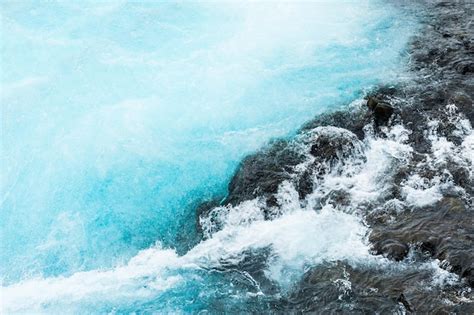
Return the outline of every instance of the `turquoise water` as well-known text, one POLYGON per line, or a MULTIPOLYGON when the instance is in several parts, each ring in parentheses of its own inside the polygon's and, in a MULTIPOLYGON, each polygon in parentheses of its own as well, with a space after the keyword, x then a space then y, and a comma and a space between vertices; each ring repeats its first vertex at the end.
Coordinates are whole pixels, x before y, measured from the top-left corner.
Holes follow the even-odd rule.
MULTIPOLYGON (((170 249, 177 265, 185 263, 172 250, 183 253, 194 240, 194 208, 200 201, 225 194, 227 183, 241 158, 275 137, 291 136, 301 124, 322 111, 348 104, 373 85, 396 80, 403 71, 405 45, 414 27, 411 18, 394 6, 379 1, 273 2, 98 2, 49 1, 39 3, 14 1, 1 4, 2 164, 0 274, 4 287, 29 279, 76 276, 84 271, 96 272, 118 266, 130 266, 129 259, 158 242, 163 253, 170 249)), ((155 309, 167 301, 180 300, 171 309, 176 310, 187 294, 193 297, 208 286, 225 285, 216 280, 203 283, 194 274, 184 287, 163 295, 128 301, 120 310, 131 311, 149 304, 155 309)), ((179 268, 171 273, 179 279, 187 278, 187 272, 179 268)), ((113 289, 122 292, 132 289, 126 286, 113 289)), ((89 310, 76 305, 72 310, 89 310)))

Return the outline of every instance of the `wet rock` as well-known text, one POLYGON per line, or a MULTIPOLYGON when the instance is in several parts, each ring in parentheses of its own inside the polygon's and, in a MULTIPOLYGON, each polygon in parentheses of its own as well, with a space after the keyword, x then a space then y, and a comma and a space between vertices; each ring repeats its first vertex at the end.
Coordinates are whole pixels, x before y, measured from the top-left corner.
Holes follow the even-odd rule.
POLYGON ((456 66, 456 70, 463 75, 469 74, 474 72, 474 62, 466 61, 462 61, 464 62, 459 62, 456 66))
POLYGON ((304 133, 319 127, 331 126, 345 129, 353 133, 360 139, 364 139, 364 126, 370 123, 370 116, 364 111, 357 108, 352 108, 350 109, 320 114, 301 128, 300 133, 304 133))
POLYGON ((471 262, 471 266, 467 268, 466 269, 462 274, 462 277, 466 279, 467 283, 472 287, 474 287, 474 267, 472 263, 471 262))
POLYGON ((326 159, 331 159, 336 157, 336 153, 337 151, 335 147, 336 146, 331 145, 331 142, 327 139, 320 139, 319 141, 311 146, 310 153, 314 156, 321 156, 326 159))
POLYGON ((312 192, 314 188, 313 185, 313 178, 311 170, 307 169, 309 170, 305 170, 298 180, 297 185, 297 189, 300 199, 304 199, 306 196, 312 192))
POLYGON ((434 205, 411 211, 406 211, 398 215, 393 221, 382 224, 378 221, 367 217, 373 229, 369 239, 373 244, 375 252, 396 260, 403 257, 403 244, 411 244, 418 247, 420 251, 434 258, 447 262, 446 268, 462 277, 466 277, 467 281, 472 285, 472 274, 474 258, 474 221, 474 213, 466 208, 465 204, 461 199, 453 197, 446 197, 434 205))
POLYGON ((383 102, 373 97, 369 97, 367 104, 368 108, 371 110, 374 117, 375 122, 377 126, 387 124, 390 118, 394 112, 394 108, 389 104, 385 102, 383 102))
POLYGON ((204 201, 199 204, 199 205, 196 209, 196 229, 200 236, 202 237, 202 233, 203 231, 200 223, 200 219, 209 215, 210 211, 214 208, 218 206, 219 206, 221 198, 215 198, 213 199, 204 201))
POLYGON ((249 292, 253 291, 258 292, 260 291, 266 294, 274 294, 277 292, 278 288, 277 284, 264 275, 267 267, 267 262, 271 254, 271 250, 268 248, 260 248, 262 249, 250 250, 246 250, 237 257, 228 257, 225 259, 220 259, 219 263, 211 268, 211 270, 221 273, 227 273, 233 275, 230 277, 233 284, 240 285, 247 288, 249 292))
POLYGON ((310 149, 310 153, 321 161, 327 161, 333 163, 338 159, 341 160, 349 157, 353 153, 355 149, 354 138, 346 137, 344 135, 334 134, 320 134, 317 139, 310 149))
POLYGON ((453 93, 451 100, 457 107, 462 114, 470 121, 471 125, 474 125, 474 108, 473 104, 472 97, 474 97, 472 90, 474 90, 474 88, 470 88, 471 92, 470 95, 467 93, 461 90, 459 90, 453 93))
POLYGON ((378 246, 381 246, 378 252, 380 253, 384 253, 387 257, 396 261, 398 261, 402 260, 407 256, 409 248, 407 245, 400 242, 396 240, 390 239, 389 240, 385 240, 378 246))
POLYGON ((446 292, 440 287, 428 285, 432 276, 431 270, 417 270, 401 269, 396 272, 370 267, 359 266, 355 267, 344 261, 340 261, 315 267, 309 270, 289 297, 278 303, 279 312, 327 314, 371 314, 375 313, 386 314, 402 313, 431 314, 465 314, 474 312, 474 303, 469 302, 468 297, 472 295, 467 288, 460 285, 450 292, 446 292))
POLYGON ((473 182, 468 169, 464 167, 456 165, 457 164, 453 163, 449 165, 448 164, 448 169, 451 173, 453 182, 458 186, 464 188, 468 193, 472 194, 474 191, 474 182, 473 182))
POLYGON ((267 148, 247 157, 242 161, 235 174, 231 180, 228 187, 228 194, 223 203, 225 204, 229 203, 235 205, 243 201, 253 199, 259 196, 268 197, 277 192, 280 184, 285 180, 290 179, 290 175, 294 166, 302 162, 304 158, 303 154, 291 146, 288 141, 280 140, 269 145, 267 148))
POLYGON ((376 123, 379 125, 385 124, 388 122, 394 111, 393 107, 392 107, 387 103, 379 103, 377 105, 373 111, 376 123))
POLYGON ((352 159, 363 158, 363 151, 359 140, 354 134, 342 128, 330 127, 319 127, 313 130, 314 138, 310 150, 310 154, 316 158, 316 163, 328 162, 332 167, 336 162, 345 163, 347 160, 352 159))
POLYGON ((279 205, 278 201, 275 195, 270 195, 266 200, 266 206, 271 208, 272 207, 278 207, 279 205))
MULTIPOLYGON (((361 143, 357 136, 348 130, 331 126, 325 127, 318 127, 310 131, 311 134, 309 144, 310 146, 309 153, 314 159, 302 173, 295 174, 296 178, 295 185, 299 195, 300 199, 303 199, 315 189, 315 180, 321 180, 323 176, 331 172, 337 173, 351 167, 356 167, 357 164, 361 164, 365 161, 365 157, 361 143)), ((341 200, 345 198, 337 198, 341 200)))
POLYGON ((438 238, 434 237, 428 237, 428 240, 421 242, 420 247, 419 245, 420 250, 424 253, 426 253, 432 256, 435 256, 437 251, 437 246, 438 246, 440 242, 438 238))
POLYGON ((379 102, 376 98, 370 97, 369 97, 367 101, 367 107, 371 110, 373 111, 375 109, 379 102))
POLYGON ((459 91, 453 95, 453 100, 456 105, 461 106, 472 106, 472 100, 470 96, 465 93, 461 91, 459 91))
POLYGON ((398 302, 402 304, 408 312, 413 312, 413 311, 410 304, 407 300, 403 293, 398 297, 397 302, 398 302))

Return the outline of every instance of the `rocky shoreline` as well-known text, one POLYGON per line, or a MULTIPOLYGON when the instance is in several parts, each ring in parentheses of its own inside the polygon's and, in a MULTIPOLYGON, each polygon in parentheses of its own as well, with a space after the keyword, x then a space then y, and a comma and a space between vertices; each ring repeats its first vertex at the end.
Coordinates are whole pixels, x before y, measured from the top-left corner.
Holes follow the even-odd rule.
MULTIPOLYGON (((375 268, 355 267, 343 260, 308 269, 302 280, 287 297, 268 301, 274 310, 285 312, 365 312, 474 313, 473 293, 474 283, 474 147, 472 127, 474 123, 474 25, 472 21, 474 5, 467 2, 430 1, 423 4, 423 29, 412 41, 409 48, 411 80, 396 86, 383 86, 369 93, 364 101, 345 110, 320 115, 302 127, 295 139, 275 141, 260 151, 245 158, 229 184, 228 194, 223 200, 206 202, 198 208, 198 228, 204 239, 220 229, 220 212, 250 200, 259 200, 265 219, 270 220, 281 215, 285 203, 281 192, 287 182, 296 190, 301 205, 317 210, 327 204, 341 211, 359 215, 370 229, 368 237, 374 255, 380 255, 402 264, 390 272, 375 268), (357 189, 355 184, 335 188, 327 184, 327 175, 350 179, 362 170, 370 169, 384 168, 383 176, 376 177, 379 192, 366 200, 353 197, 357 189), (428 286, 432 272, 423 267, 433 263, 461 278, 457 283, 434 287, 428 286), (376 144, 397 146, 383 166, 372 165, 370 153, 376 144)), ((245 262, 240 268, 251 274, 261 285, 262 291, 274 292, 274 286, 266 280, 261 271, 265 264, 255 258, 259 263, 245 262)))

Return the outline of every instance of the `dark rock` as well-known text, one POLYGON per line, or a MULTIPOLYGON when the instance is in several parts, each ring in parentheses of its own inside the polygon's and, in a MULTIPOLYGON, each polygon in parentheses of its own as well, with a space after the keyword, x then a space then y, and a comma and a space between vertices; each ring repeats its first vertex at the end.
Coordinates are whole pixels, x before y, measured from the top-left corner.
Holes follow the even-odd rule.
POLYGON ((402 303, 407 311, 409 312, 413 312, 412 308, 411 308, 410 304, 407 300, 403 293, 398 297, 397 302, 402 303))
POLYGON ((216 199, 207 200, 200 203, 196 210, 197 216, 198 218, 202 216, 206 216, 209 212, 209 211, 218 206, 219 206, 221 198, 214 198, 216 199))
POLYGON ((378 125, 385 124, 387 123, 389 119, 392 115, 394 111, 393 107, 386 103, 382 103, 377 104, 377 105, 373 111, 374 113, 375 120, 378 125))
MULTIPOLYGON (((448 293, 439 287, 426 286, 432 276, 430 270, 412 270, 404 268, 394 272, 389 271, 375 267, 352 266, 346 262, 339 261, 335 263, 315 267, 309 270, 295 289, 288 298, 284 299, 278 303, 278 308, 281 313, 342 314, 371 314, 375 313, 388 314, 411 312, 419 314, 471 314, 474 310, 474 304, 460 298, 459 293, 455 290, 448 293), (446 300, 457 301, 454 303, 445 303, 446 300)), ((461 285, 457 290, 462 290, 461 285)))
POLYGON ((313 191, 313 182, 312 173, 310 169, 304 171, 302 175, 300 177, 297 183, 297 189, 300 199, 303 199, 309 194, 313 191))
POLYGON ((407 245, 400 242, 396 240, 394 240, 388 239, 390 240, 385 240, 381 246, 380 251, 382 253, 386 253, 387 257, 396 261, 398 261, 402 260, 407 256, 408 252, 409 249, 407 245))
POLYGON ((330 129, 318 128, 314 130, 315 136, 310 149, 310 154, 316 158, 316 163, 328 162, 332 166, 337 162, 344 163, 347 159, 354 158, 363 158, 363 155, 361 147, 359 143, 360 142, 354 134, 342 128, 332 128, 330 129))
POLYGON ((229 192, 223 203, 225 204, 229 203, 235 205, 243 201, 253 199, 259 196, 268 197, 272 194, 276 193, 280 184, 285 180, 291 177, 292 168, 303 161, 304 155, 293 147, 288 141, 280 140, 271 144, 265 149, 247 157, 242 161, 235 174, 231 180, 228 189, 229 192))
POLYGON ((420 246, 420 249, 425 253, 427 253, 432 256, 435 256, 436 254, 437 245, 440 243, 439 240, 437 240, 435 241, 433 237, 431 240, 423 241, 420 246))
POLYGON ((453 97, 453 99, 456 105, 461 105, 468 106, 472 105, 472 99, 466 94, 462 92, 457 92, 453 97))
POLYGON ((327 161, 333 164, 337 160, 342 160, 349 157, 354 153, 355 147, 353 141, 356 139, 353 139, 339 135, 327 135, 322 134, 324 135, 320 135, 310 149, 310 153, 320 161, 327 161))
POLYGON ((467 283, 472 287, 474 287, 474 267, 471 263, 471 266, 465 269, 466 270, 462 273, 462 277, 466 279, 467 283))
POLYGON ((472 99, 474 93, 472 93, 472 89, 470 89, 471 91, 470 95, 464 91, 455 89, 456 92, 454 92, 451 98, 451 101, 457 106, 459 110, 470 121, 471 125, 474 125, 474 108, 472 99))
POLYGON ((465 279, 472 284, 472 273, 474 258, 474 216, 471 210, 466 209, 463 201, 458 198, 446 197, 434 205, 423 208, 401 213, 390 223, 384 222, 383 224, 369 216, 369 222, 372 226, 372 231, 369 238, 373 245, 376 253, 384 255, 395 260, 400 259, 404 253, 400 244, 412 244, 419 247, 420 251, 432 257, 448 263, 447 268, 454 272, 462 277, 469 277, 465 279))
POLYGON ((364 139, 364 132, 363 127, 370 123, 370 116, 366 112, 361 110, 357 108, 349 109, 326 113, 319 115, 309 122, 307 123, 301 128, 300 133, 304 133, 309 131, 317 127, 332 126, 346 129, 353 133, 360 139, 364 139))
POLYGON ((277 292, 278 288, 277 284, 264 275, 267 266, 267 262, 271 255, 271 250, 268 248, 260 248, 262 249, 251 250, 247 250, 239 255, 239 257, 229 257, 220 260, 218 265, 212 267, 211 270, 221 273, 226 273, 231 274, 231 279, 232 283, 237 284, 241 283, 242 285, 247 287, 249 291, 262 291, 266 294, 274 294, 277 292))
POLYGON ((375 122, 377 126, 387 124, 390 118, 394 112, 394 108, 389 104, 372 97, 369 97, 367 104, 368 108, 372 111, 374 118, 375 122))
POLYGON ((367 103, 368 108, 372 111, 374 111, 374 109, 375 109, 379 102, 376 98, 370 97, 369 96, 367 103))
POLYGON ((474 62, 466 61, 457 63, 456 70, 463 75, 469 74, 474 72, 474 62))
POLYGON ((322 139, 318 141, 318 142, 311 146, 310 153, 314 156, 322 156, 328 159, 332 159, 332 158, 336 157, 336 147, 332 146, 328 139, 322 139))
POLYGON ((266 200, 266 203, 267 207, 277 207, 279 206, 278 201, 275 195, 273 195, 269 196, 266 200))

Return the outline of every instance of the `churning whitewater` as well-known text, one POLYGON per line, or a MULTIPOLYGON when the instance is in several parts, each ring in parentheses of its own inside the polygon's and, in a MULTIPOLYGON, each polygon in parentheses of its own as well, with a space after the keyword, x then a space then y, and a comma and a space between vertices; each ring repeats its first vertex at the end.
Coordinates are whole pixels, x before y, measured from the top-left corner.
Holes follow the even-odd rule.
MULTIPOLYGON (((39 5, 26 1, 1 4, 2 64, 2 142, 1 241, 0 261, 2 313, 239 313, 357 311, 419 312, 472 303, 469 272, 462 255, 449 248, 441 253, 437 241, 409 238, 403 220, 411 220, 426 230, 444 220, 426 223, 423 214, 446 206, 463 232, 471 221, 460 218, 472 202, 474 135, 469 114, 464 110, 470 97, 451 97, 438 104, 439 114, 420 116, 418 127, 412 125, 418 117, 407 109, 428 94, 418 88, 421 82, 436 89, 442 80, 455 79, 421 73, 427 69, 413 52, 413 38, 430 20, 429 14, 414 14, 425 7, 383 1, 285 2, 116 2, 98 3, 46 2, 39 5), (391 110, 390 117, 377 116, 379 108, 391 110), (375 104, 372 114, 366 112, 366 104, 375 104)), ((462 88, 469 84, 459 79, 456 84, 462 88)), ((454 248, 464 254, 465 247, 454 248)))

